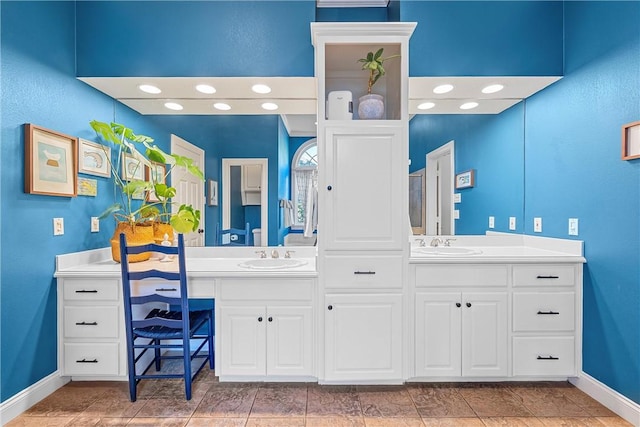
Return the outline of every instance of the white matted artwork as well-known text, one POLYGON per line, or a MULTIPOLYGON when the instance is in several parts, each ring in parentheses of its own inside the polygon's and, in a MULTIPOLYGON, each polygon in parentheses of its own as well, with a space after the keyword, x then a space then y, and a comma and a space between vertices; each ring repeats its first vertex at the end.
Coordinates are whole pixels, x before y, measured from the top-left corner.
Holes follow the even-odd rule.
POLYGON ((111 149, 104 145, 80 138, 79 143, 78 157, 79 173, 105 177, 109 178, 111 175, 110 161, 111 163, 111 149))
POLYGON ((218 182, 214 180, 210 179, 208 181, 208 205, 211 206, 218 206, 218 182))

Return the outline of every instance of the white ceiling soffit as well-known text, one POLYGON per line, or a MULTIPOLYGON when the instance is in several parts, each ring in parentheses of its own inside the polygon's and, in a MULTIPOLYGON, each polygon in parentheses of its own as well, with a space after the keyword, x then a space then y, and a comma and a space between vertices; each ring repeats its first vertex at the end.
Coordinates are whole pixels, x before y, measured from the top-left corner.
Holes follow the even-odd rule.
POLYGON ((316 0, 316 7, 321 8, 353 7, 387 7, 389 0, 316 0))
POLYGON ((555 82, 562 77, 557 76, 529 77, 410 77, 409 82, 409 114, 498 114, 555 82), (488 94, 482 93, 482 89, 492 84, 500 84, 505 87, 496 93, 488 94), (448 83, 453 86, 452 90, 443 94, 434 94, 434 88, 448 83), (460 105, 467 102, 478 102, 478 107, 468 110, 460 110, 460 105), (433 102, 435 106, 427 110, 421 110, 416 107, 424 102, 433 102))

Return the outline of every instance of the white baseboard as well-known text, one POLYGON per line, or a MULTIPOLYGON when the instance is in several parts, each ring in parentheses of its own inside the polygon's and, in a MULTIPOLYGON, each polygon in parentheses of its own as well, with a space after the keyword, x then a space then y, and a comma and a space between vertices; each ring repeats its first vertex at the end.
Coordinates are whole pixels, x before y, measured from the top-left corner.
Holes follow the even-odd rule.
POLYGON ((68 377, 61 377, 57 371, 56 371, 29 387, 21 391, 6 401, 0 404, 0 425, 3 426, 10 421, 18 416, 65 384, 70 381, 68 377))
POLYGON ((636 403, 585 373, 581 372, 579 378, 571 378, 570 382, 578 388, 635 426, 640 427, 640 405, 636 403))

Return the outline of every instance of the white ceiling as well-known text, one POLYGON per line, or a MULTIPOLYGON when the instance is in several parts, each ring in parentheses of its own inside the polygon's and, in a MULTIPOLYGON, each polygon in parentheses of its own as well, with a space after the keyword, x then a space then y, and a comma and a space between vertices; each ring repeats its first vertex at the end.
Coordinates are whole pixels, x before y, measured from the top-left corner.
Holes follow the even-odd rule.
MULTIPOLYGON (((144 115, 244 115, 281 114, 291 136, 315 136, 317 98, 315 77, 99 77, 78 78, 93 87, 144 115), (251 88, 256 82, 271 86, 271 93, 262 95, 254 93, 251 88), (156 95, 144 93, 137 87, 142 84, 150 84, 158 87, 163 91, 156 95), (199 84, 207 84, 216 88, 216 93, 209 95, 198 92, 194 87, 199 84), (185 108, 181 111, 168 110, 163 104, 169 101, 180 103, 185 108), (216 110, 213 106, 214 102, 224 102, 233 107, 227 111, 216 110), (265 102, 275 102, 279 108, 274 111, 263 110, 261 104, 265 102)), ((560 79, 560 77, 409 77, 409 114, 498 114, 560 79), (447 94, 439 95, 433 93, 433 88, 444 83, 452 84, 455 88, 447 94), (488 95, 481 92, 482 87, 497 83, 505 86, 502 91, 488 95), (471 110, 460 110, 458 106, 467 101, 478 101, 478 107, 471 110), (416 106, 425 101, 435 102, 436 106, 428 110, 419 110, 416 106)))

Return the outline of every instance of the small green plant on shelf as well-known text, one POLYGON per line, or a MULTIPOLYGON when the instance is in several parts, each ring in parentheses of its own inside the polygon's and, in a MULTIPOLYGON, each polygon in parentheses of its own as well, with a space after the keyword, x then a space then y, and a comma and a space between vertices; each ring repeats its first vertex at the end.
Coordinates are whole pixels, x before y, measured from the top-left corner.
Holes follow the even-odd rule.
POLYGON ((383 66, 384 62, 393 58, 400 57, 399 54, 389 56, 385 58, 382 56, 384 48, 380 48, 374 54, 372 51, 367 53, 367 57, 357 60, 362 63, 362 70, 365 70, 369 72, 368 86, 367 93, 370 94, 373 86, 380 78, 386 74, 386 72, 383 66))

